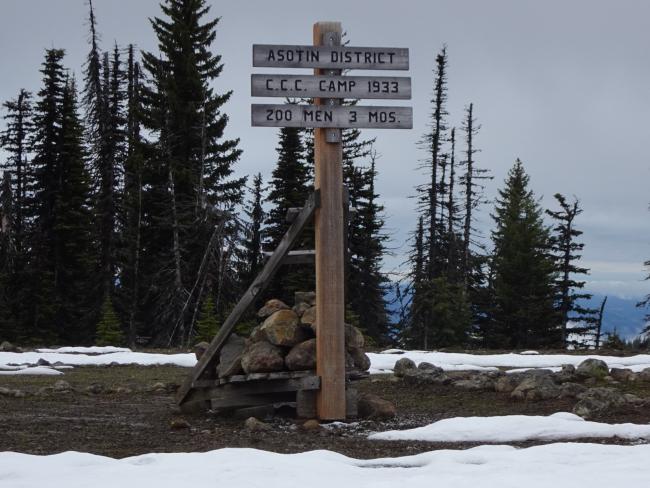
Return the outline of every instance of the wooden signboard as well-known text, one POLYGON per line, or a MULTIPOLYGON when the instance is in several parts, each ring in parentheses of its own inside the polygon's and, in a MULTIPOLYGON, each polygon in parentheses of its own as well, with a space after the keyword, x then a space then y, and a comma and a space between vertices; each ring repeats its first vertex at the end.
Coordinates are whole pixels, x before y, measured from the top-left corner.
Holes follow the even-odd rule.
POLYGON ((319 197, 319 204, 314 211, 316 287, 316 316, 317 330, 316 353, 316 373, 320 382, 317 398, 317 416, 323 420, 341 420, 346 416, 345 356, 344 329, 345 298, 344 294, 345 240, 343 201, 342 148, 341 128, 360 128, 412 129, 412 107, 340 105, 343 99, 411 99, 411 79, 406 77, 341 76, 343 70, 355 69, 388 70, 409 70, 409 52, 406 48, 341 47, 342 26, 336 22, 317 22, 313 29, 313 46, 287 45, 253 45, 253 66, 273 68, 314 68, 314 75, 254 74, 251 79, 252 96, 313 99, 313 105, 300 104, 253 104, 251 108, 252 126, 314 128, 314 187, 319 197))
POLYGON ((365 47, 331 46, 267 45, 253 45, 253 67, 345 69, 398 70, 409 70, 409 52, 407 48, 387 48, 365 47))
POLYGON ((253 74, 251 78, 251 96, 264 97, 333 98, 372 99, 411 99, 411 79, 407 77, 379 77, 357 76, 328 76, 253 74))
POLYGON ((266 127, 333 128, 364 128, 387 129, 412 129, 412 107, 364 106, 345 106, 278 104, 252 104, 252 126, 266 127))

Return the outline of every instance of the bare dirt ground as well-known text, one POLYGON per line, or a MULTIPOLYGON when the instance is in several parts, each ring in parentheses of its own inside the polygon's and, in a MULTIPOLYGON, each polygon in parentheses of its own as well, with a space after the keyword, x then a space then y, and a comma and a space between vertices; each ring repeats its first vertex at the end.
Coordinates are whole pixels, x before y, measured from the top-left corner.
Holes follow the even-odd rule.
MULTIPOLYGON (((329 430, 307 431, 289 417, 270 420, 270 430, 253 433, 245 428, 243 419, 217 417, 213 415, 182 415, 174 407, 174 391, 190 370, 177 367, 116 366, 112 367, 80 367, 67 371, 63 376, 0 376, 0 387, 19 389, 26 393, 25 397, 17 398, 0 395, 0 451, 14 451, 36 454, 51 454, 70 450, 87 452, 119 458, 153 452, 177 452, 204 451, 227 447, 248 447, 288 453, 319 449, 327 449, 358 458, 395 457, 443 448, 454 449, 473 447, 471 443, 442 443, 370 441, 366 438, 369 432, 417 427, 444 418, 457 416, 523 414, 549 414, 560 411, 571 411, 574 402, 570 400, 551 400, 532 403, 514 401, 506 394, 491 392, 472 392, 449 386, 408 386, 388 375, 375 376, 358 383, 360 392, 373 393, 393 402, 397 406, 398 417, 389 421, 361 421, 349 427, 329 430), (74 388, 72 392, 41 391, 62 378, 74 388), (183 428, 171 428, 178 420, 187 422, 183 428), (153 385, 162 382, 167 389, 152 390, 153 385), (119 387, 127 391, 116 392, 119 387), (96 393, 87 391, 90 386, 96 393)), ((650 410, 639 407, 626 407, 594 419, 598 421, 650 423, 650 410)), ((622 385, 621 389, 644 398, 650 398, 650 383, 622 385)), ((626 441, 584 439, 595 442, 622 443, 626 441)), ((538 443, 528 442, 514 445, 526 446, 538 443)))

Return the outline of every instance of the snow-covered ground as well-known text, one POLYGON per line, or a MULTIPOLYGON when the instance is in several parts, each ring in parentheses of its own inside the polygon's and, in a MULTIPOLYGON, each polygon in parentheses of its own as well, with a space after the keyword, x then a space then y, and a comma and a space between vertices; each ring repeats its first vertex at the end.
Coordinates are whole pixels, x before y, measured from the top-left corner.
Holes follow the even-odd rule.
POLYGON ((530 354, 534 351, 527 351, 522 354, 513 353, 501 354, 479 354, 415 351, 402 351, 393 349, 379 353, 369 353, 371 364, 370 372, 374 374, 391 372, 396 361, 404 357, 411 358, 417 365, 421 362, 428 362, 447 370, 486 370, 500 368, 558 368, 565 364, 572 364, 576 366, 587 358, 593 358, 600 359, 606 362, 610 368, 627 368, 637 372, 650 367, 650 354, 641 354, 629 357, 603 356, 592 354, 579 355, 563 354, 530 354))
POLYGON ((323 488, 336 487, 375 488, 405 486, 415 488, 479 486, 483 488, 574 488, 578 487, 609 488, 621 486, 634 488, 647 486, 650 479, 650 445, 621 446, 613 445, 558 443, 522 449, 505 446, 483 446, 467 450, 439 450, 408 457, 367 460, 356 460, 328 451, 316 451, 287 455, 249 449, 224 449, 203 453, 150 454, 119 460, 84 453, 70 452, 47 456, 37 456, 7 452, 0 454, 0 488, 115 488, 140 488, 145 485, 160 488, 177 488, 182 485, 197 488, 225 487, 230 488, 287 488, 300 487, 323 488))
POLYGON ((60 374, 66 366, 105 366, 110 364, 171 365, 190 367, 195 365, 196 361, 194 353, 169 354, 134 352, 127 348, 109 347, 67 347, 56 349, 38 349, 33 352, 14 353, 10 352, 0 352, 0 374, 60 374), (53 367, 43 366, 36 366, 40 358, 46 361, 53 367))
POLYGON ((398 431, 388 431, 371 434, 368 439, 381 440, 406 440, 436 442, 519 442, 529 440, 567 440, 583 438, 602 438, 643 439, 650 440, 650 425, 634 424, 610 424, 588 421, 571 413, 561 412, 546 416, 535 416, 517 415, 486 417, 460 417, 444 419, 422 427, 398 431))
MULTIPOLYGON (((378 353, 369 353, 371 364, 370 373, 375 374, 392 372, 395 362, 401 358, 408 357, 418 364, 427 361, 448 371, 461 370, 493 370, 501 367, 518 369, 543 368, 558 369, 564 364, 572 364, 576 366, 586 358, 596 358, 605 361, 610 367, 625 368, 637 371, 650 367, 650 354, 643 354, 627 357, 589 355, 551 354, 535 354, 535 350, 522 353, 494 354, 478 354, 414 351, 403 351, 394 349, 378 353)), ((0 374, 58 374, 62 366, 33 368, 41 358, 53 365, 57 363, 70 366, 79 366, 92 365, 101 366, 110 364, 173 365, 188 367, 194 366, 196 362, 194 353, 169 354, 134 352, 127 348, 97 347, 68 347, 57 349, 39 349, 33 352, 16 353, 0 352, 0 374)))

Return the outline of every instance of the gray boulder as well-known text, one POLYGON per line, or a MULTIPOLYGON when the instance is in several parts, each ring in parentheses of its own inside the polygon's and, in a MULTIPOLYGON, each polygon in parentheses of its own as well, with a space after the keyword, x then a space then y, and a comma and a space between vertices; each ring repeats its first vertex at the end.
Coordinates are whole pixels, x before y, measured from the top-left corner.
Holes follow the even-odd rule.
POLYGON ((566 382, 561 385, 561 389, 560 393, 559 398, 563 399, 567 398, 574 399, 579 397, 583 393, 588 389, 584 386, 578 383, 566 382))
POLYGON ((353 349, 348 352, 352 357, 354 362, 354 366, 358 369, 362 371, 366 371, 371 367, 371 362, 369 358, 362 349, 353 349))
POLYGON ((293 306, 292 309, 296 314, 300 319, 308 309, 312 306, 306 303, 300 303, 293 306))
POLYGON ((3 341, 0 345, 0 352, 19 352, 19 348, 18 348, 8 341, 3 341))
POLYGON ((358 414, 361 418, 382 419, 393 418, 396 414, 396 408, 392 403, 373 394, 364 394, 359 397, 358 406, 358 414))
POLYGON ((422 362, 417 365, 418 369, 428 371, 434 372, 438 374, 439 374, 443 373, 443 369, 428 362, 422 362))
POLYGON ((242 371, 241 361, 245 346, 245 339, 235 334, 231 334, 227 341, 222 348, 219 355, 219 362, 217 366, 217 373, 219 377, 225 377, 240 374, 242 371))
POLYGON ((576 368, 571 364, 566 364, 562 365, 562 369, 558 372, 553 375, 555 380, 559 383, 576 382, 579 376, 576 373, 576 368))
POLYGON ((280 300, 276 299, 272 299, 267 301, 263 307, 258 311, 257 316, 260 318, 266 318, 270 316, 276 312, 280 310, 286 310, 291 308, 280 300))
POLYGON ((285 358, 285 362, 287 369, 295 371, 310 370, 315 369, 316 363, 316 339, 310 339, 294 346, 290 351, 285 358))
POLYGON ((346 349, 349 351, 356 349, 363 349, 365 344, 365 339, 362 332, 358 328, 353 326, 349 324, 345 324, 345 341, 346 349))
POLYGON ((619 408, 627 403, 625 397, 619 390, 612 388, 601 387, 599 388, 590 388, 579 396, 579 402, 574 406, 573 413, 587 419, 592 418, 600 414, 619 408))
POLYGON ((283 309, 275 312, 266 318, 260 329, 264 334, 269 342, 277 346, 292 347, 308 338, 306 332, 299 324, 299 318, 291 309, 283 309))
POLYGON ((561 391, 559 387, 553 380, 550 374, 528 374, 511 393, 511 398, 518 400, 537 401, 555 398, 559 397, 561 391))
POLYGON ((197 361, 201 359, 205 352, 208 348, 210 344, 205 341, 203 341, 198 343, 193 347, 193 351, 197 360, 197 361))
POLYGON ((455 381, 451 384, 455 387, 460 388, 467 390, 474 391, 481 391, 494 390, 495 386, 495 380, 487 374, 480 373, 476 373, 467 379, 463 379, 455 381))
POLYGON ((621 382, 628 382, 636 380, 636 375, 632 370, 624 368, 612 368, 609 373, 613 380, 621 382))
POLYGON ((306 292, 302 291, 298 291, 294 293, 294 304, 297 305, 302 304, 306 304, 313 307, 316 303, 316 293, 313 291, 306 292))
POLYGON ((284 369, 284 359, 282 349, 267 342, 250 342, 246 347, 242 355, 241 361, 241 365, 245 373, 256 373, 280 371, 284 369))
POLYGON ((513 374, 507 374, 499 378, 494 382, 494 388, 496 392, 505 393, 511 393, 519 384, 522 380, 521 375, 513 374))
POLYGON ((608 365, 603 361, 598 359, 590 358, 581 362, 578 366, 576 373, 579 377, 587 378, 602 379, 609 374, 609 370, 608 365))
POLYGON ((452 378, 441 372, 442 370, 437 369, 433 370, 415 368, 413 369, 409 369, 404 372, 403 380, 406 384, 415 386, 426 385, 446 385, 452 383, 452 378))
POLYGON ((403 377, 406 371, 416 369, 416 365, 414 361, 406 357, 396 360, 393 370, 395 376, 399 377, 403 377))
POLYGON ((650 368, 645 368, 639 373, 638 374, 638 379, 641 381, 646 382, 650 382, 650 368))

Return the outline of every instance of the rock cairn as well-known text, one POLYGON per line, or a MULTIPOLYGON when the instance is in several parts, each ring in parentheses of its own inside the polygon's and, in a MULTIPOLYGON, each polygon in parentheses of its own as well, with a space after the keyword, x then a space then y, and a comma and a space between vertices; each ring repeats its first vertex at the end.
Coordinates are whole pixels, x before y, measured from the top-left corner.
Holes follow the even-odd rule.
MULTIPOLYGON (((233 333, 221 350, 217 370, 219 378, 243 374, 314 370, 316 366, 316 333, 317 329, 315 299, 315 292, 296 292, 293 308, 278 299, 270 299, 256 314, 261 323, 253 329, 247 339, 233 333)), ((346 371, 354 374, 364 373, 370 368, 370 361, 364 350, 364 337, 359 329, 349 324, 345 324, 346 364, 346 371)), ((198 358, 204 349, 197 344, 195 350, 198 358)))

